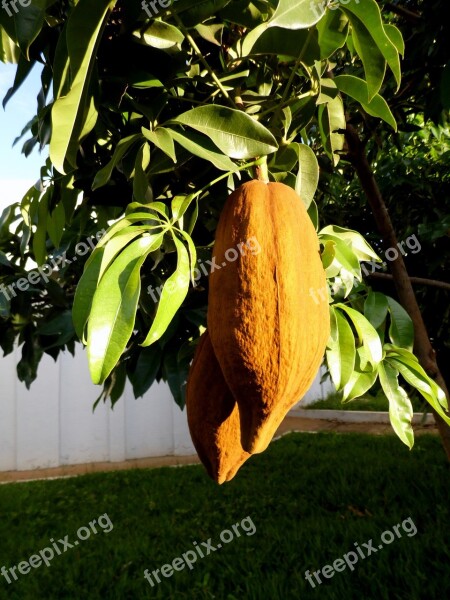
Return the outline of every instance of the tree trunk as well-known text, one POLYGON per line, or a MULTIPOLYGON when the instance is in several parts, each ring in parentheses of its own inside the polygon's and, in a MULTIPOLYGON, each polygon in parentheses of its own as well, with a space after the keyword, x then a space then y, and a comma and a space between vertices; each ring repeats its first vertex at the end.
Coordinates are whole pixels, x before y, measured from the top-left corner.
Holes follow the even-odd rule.
MULTIPOLYGON (((431 344, 429 336, 401 253, 397 253, 397 258, 390 262, 390 267, 397 292, 400 302, 412 319, 414 326, 414 351, 420 363, 429 376, 435 380, 445 393, 448 401, 450 400, 446 383, 438 367, 435 352, 431 344)), ((348 124, 345 132, 349 155, 349 158, 355 169, 374 216, 375 221, 386 248, 396 248, 398 242, 390 216, 371 168, 363 145, 356 130, 348 124)), ((450 428, 442 418, 433 410, 434 417, 438 428, 447 457, 450 462, 450 428)))

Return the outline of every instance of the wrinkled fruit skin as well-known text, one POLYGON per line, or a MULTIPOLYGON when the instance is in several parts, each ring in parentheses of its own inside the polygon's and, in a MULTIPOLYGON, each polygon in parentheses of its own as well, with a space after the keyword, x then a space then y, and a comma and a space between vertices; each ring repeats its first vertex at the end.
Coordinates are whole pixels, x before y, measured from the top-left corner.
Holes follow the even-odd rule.
POLYGON ((238 406, 226 383, 214 353, 208 333, 202 335, 193 360, 189 373, 186 391, 186 403, 188 423, 192 440, 199 457, 206 468, 210 477, 220 484, 233 478, 237 471, 250 456, 241 446, 240 421, 238 406))
POLYGON ((233 192, 226 202, 217 227, 213 256, 217 265, 227 265, 211 272, 209 286, 208 329, 214 351, 227 384, 239 406, 242 448, 252 454, 261 452, 266 448, 287 412, 301 399, 312 383, 321 364, 330 330, 328 302, 313 300, 318 295, 309 293, 326 287, 326 279, 319 252, 319 242, 313 225, 299 196, 285 184, 250 181, 233 192), (250 238, 256 240, 261 251, 252 253, 245 245, 250 238), (243 248, 236 260, 227 259, 227 250, 243 248))

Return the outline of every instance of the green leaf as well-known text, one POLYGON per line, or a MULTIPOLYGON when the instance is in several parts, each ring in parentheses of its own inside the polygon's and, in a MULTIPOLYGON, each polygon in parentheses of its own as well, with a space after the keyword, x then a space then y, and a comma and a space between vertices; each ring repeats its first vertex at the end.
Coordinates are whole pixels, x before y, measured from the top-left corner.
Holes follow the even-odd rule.
POLYGON ((190 259, 189 254, 182 242, 172 233, 173 240, 177 250, 177 266, 175 271, 165 282, 161 293, 155 317, 150 330, 141 346, 148 346, 160 339, 171 322, 186 297, 189 288, 190 276, 190 259))
POLYGON ((362 62, 367 83, 368 95, 366 102, 372 99, 374 95, 378 93, 382 85, 386 72, 386 61, 383 55, 376 45, 370 33, 361 21, 355 15, 350 15, 352 30, 352 41, 355 50, 362 62))
POLYGON ((364 303, 364 315, 371 323, 375 329, 378 329, 386 319, 388 311, 388 299, 384 294, 377 292, 370 291, 364 303))
POLYGON ((177 160, 176 156, 173 138, 170 131, 163 127, 159 127, 152 131, 142 127, 142 132, 145 137, 172 159, 175 164, 177 160))
POLYGON ((412 351, 414 340, 414 330, 413 323, 409 315, 401 305, 393 299, 387 296, 387 300, 389 305, 390 319, 389 336, 393 344, 406 349, 412 351))
POLYGON ((394 75, 399 88, 401 80, 401 71, 398 51, 385 31, 381 16, 380 8, 375 0, 365 0, 358 3, 351 1, 342 8, 349 18, 353 25, 352 18, 355 14, 368 30, 375 43, 386 60, 394 75))
POLYGON ((330 102, 319 106, 319 127, 325 150, 335 166, 339 163, 340 158, 338 153, 344 148, 344 136, 343 132, 346 127, 346 122, 343 104, 341 96, 337 96, 330 102))
POLYGON ((400 386, 398 380, 398 372, 390 365, 382 362, 379 366, 379 372, 380 382, 384 392, 389 401, 389 413, 391 424, 395 432, 405 445, 407 445, 411 450, 414 444, 414 434, 411 423, 413 414, 413 410, 410 399, 406 393, 400 386))
POLYGON ((175 141, 191 153, 213 164, 218 169, 224 171, 236 171, 237 167, 228 157, 219 152, 216 146, 207 138, 191 132, 183 132, 183 134, 174 130, 168 130, 175 141))
POLYGON ((92 381, 97 384, 104 382, 119 360, 133 332, 141 286, 140 271, 142 265, 155 241, 155 235, 149 235, 140 238, 125 248, 104 275, 99 284, 94 296, 88 324, 88 331, 87 348, 89 365, 92 381))
POLYGON ((276 151, 277 143, 271 132, 244 112, 226 107, 215 105, 197 107, 178 116, 172 122, 184 124, 208 136, 225 155, 237 159, 246 159, 258 156, 263 156, 276 151))
POLYGON ((320 49, 320 59, 324 60, 330 57, 339 49, 343 47, 348 36, 348 18, 341 11, 337 10, 332 11, 328 10, 323 16, 317 24, 317 28, 319 36, 318 41, 320 49))
POLYGON ((85 266, 83 274, 77 286, 74 299, 72 311, 72 317, 76 333, 79 339, 84 343, 86 342, 85 333, 85 329, 89 316, 92 304, 93 297, 95 293, 99 279, 103 256, 104 248, 97 247, 91 255, 85 266))
POLYGON ((360 261, 367 261, 374 260, 380 262, 380 258, 366 241, 361 234, 356 231, 334 225, 331 225, 324 228, 320 231, 319 236, 325 239, 333 239, 336 241, 343 240, 350 244, 352 250, 360 261))
POLYGON ((334 384, 337 390, 342 389, 349 381, 354 369, 356 351, 355 344, 355 339, 351 328, 347 320, 338 311, 334 311, 335 319, 333 323, 334 327, 333 335, 330 339, 329 344, 329 348, 326 352, 328 366, 334 384))
POLYGON ((59 202, 52 212, 47 215, 47 228, 48 234, 52 242, 56 248, 59 248, 64 231, 66 223, 66 218, 65 209, 63 203, 59 202))
POLYGON ((311 35, 307 30, 297 31, 291 31, 278 27, 271 27, 263 32, 252 46, 250 37, 244 45, 246 55, 277 55, 285 57, 298 58, 301 54, 303 63, 309 65, 313 65, 315 60, 320 59, 320 49, 318 43, 318 36, 314 31, 311 35))
POLYGON ((325 7, 326 3, 321 0, 279 0, 277 9, 268 23, 270 27, 276 26, 294 30, 303 29, 310 27, 319 21, 325 12, 325 7))
POLYGON ((91 189, 95 190, 107 184, 111 177, 113 170, 118 164, 134 144, 142 139, 141 134, 135 134, 120 140, 116 146, 113 156, 105 166, 97 172, 91 189))
POLYGON ((159 49, 164 49, 171 48, 177 44, 181 44, 184 40, 184 35, 178 28, 171 24, 161 21, 155 20, 144 32, 138 31, 133 33, 134 37, 146 45, 159 49))
POLYGON ((359 102, 365 111, 371 115, 382 119, 392 127, 397 132, 397 125, 394 117, 386 101, 379 94, 375 94, 372 99, 368 102, 368 87, 365 81, 354 76, 348 75, 340 75, 335 77, 335 82, 340 91, 345 93, 359 102))
POLYGON ((299 164, 298 172, 296 180, 295 190, 301 198, 307 209, 310 205, 314 197, 317 187, 319 179, 319 167, 317 159, 312 149, 304 144, 294 143, 289 146, 294 146, 298 154, 299 164))
POLYGON ((53 164, 59 172, 65 173, 65 164, 66 158, 71 165, 75 166, 77 143, 95 125, 96 111, 89 97, 89 87, 91 74, 94 66, 97 50, 103 29, 110 11, 115 4, 115 0, 99 0, 93 4, 91 0, 79 0, 70 14, 66 30, 67 56, 69 57, 71 81, 70 91, 66 95, 57 97, 52 109, 52 135, 50 143, 50 157, 53 164))
POLYGON ((43 265, 47 257, 47 247, 46 249, 47 233, 48 207, 53 188, 49 186, 38 203, 38 215, 36 227, 33 237, 33 251, 36 262, 39 266, 43 265))
POLYGON ((394 25, 385 23, 384 28, 385 32, 401 56, 404 56, 405 52, 405 43, 401 31, 394 25))
POLYGON ((396 368, 408 383, 418 391, 425 399, 442 417, 450 425, 449 416, 445 414, 443 409, 448 410, 448 403, 444 392, 431 377, 429 377, 416 358, 411 352, 387 344, 385 345, 386 353, 386 360, 396 368))
POLYGON ((44 7, 36 6, 36 2, 25 4, 18 7, 17 2, 13 8, 11 0, 6 0, 0 9, 0 26, 4 27, 8 35, 16 42, 27 61, 30 60, 29 49, 39 34, 44 24, 45 12, 44 7), (11 14, 8 13, 6 7, 11 4, 9 10, 11 14))
POLYGON ((375 329, 370 323, 362 314, 350 307, 341 303, 335 304, 335 308, 345 312, 351 320, 358 334, 358 336, 361 342, 365 347, 367 351, 369 359, 373 367, 376 367, 382 359, 382 355, 383 353, 380 339, 375 329))
POLYGON ((343 402, 348 402, 356 398, 363 396, 366 392, 372 388, 378 376, 378 368, 371 371, 365 371, 361 369, 363 365, 362 360, 363 348, 358 348, 357 350, 355 364, 355 369, 346 385, 343 387, 343 402))
POLYGON ((161 349, 156 345, 141 349, 134 372, 129 376, 133 387, 133 391, 135 398, 141 397, 148 391, 155 380, 159 370, 161 362, 161 349))

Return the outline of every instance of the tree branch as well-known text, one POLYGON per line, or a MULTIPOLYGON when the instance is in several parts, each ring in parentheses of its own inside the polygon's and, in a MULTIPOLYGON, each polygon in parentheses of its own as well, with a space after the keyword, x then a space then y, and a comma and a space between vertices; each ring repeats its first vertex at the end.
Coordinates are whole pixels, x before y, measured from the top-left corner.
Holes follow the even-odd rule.
MULTIPOLYGON (((412 319, 414 326, 414 349, 421 365, 430 377, 434 379, 444 392, 448 401, 449 393, 444 378, 438 367, 435 352, 432 346, 402 255, 399 253, 396 259, 390 263, 393 279, 400 302, 412 319)), ((356 171, 386 248, 396 247, 398 242, 397 237, 388 210, 376 181, 364 148, 357 132, 352 125, 347 124, 345 135, 349 152, 348 156, 356 171)), ((447 457, 450 462, 450 428, 438 413, 432 408, 435 419, 447 457)))
POLYGON ((385 9, 390 11, 397 15, 402 17, 406 20, 415 25, 419 23, 422 19, 422 15, 418 13, 412 11, 400 5, 394 4, 389 2, 384 5, 385 9))
MULTIPOLYGON (((450 290, 450 283, 425 278, 410 276, 409 279, 412 284, 423 285, 431 287, 435 287, 443 289, 450 290)), ((374 272, 367 275, 368 278, 374 278, 388 280, 394 280, 393 274, 379 273, 374 272)))

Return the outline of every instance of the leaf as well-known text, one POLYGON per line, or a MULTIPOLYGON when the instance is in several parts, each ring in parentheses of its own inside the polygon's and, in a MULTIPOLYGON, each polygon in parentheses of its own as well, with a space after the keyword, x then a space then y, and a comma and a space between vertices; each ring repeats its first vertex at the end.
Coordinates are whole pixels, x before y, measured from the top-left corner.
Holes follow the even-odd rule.
POLYGON ((215 105, 197 107, 178 116, 173 122, 187 125, 208 136, 225 155, 237 159, 246 159, 259 156, 264 156, 276 151, 278 145, 271 132, 244 112, 226 107, 215 105))
POLYGON ((325 13, 325 7, 326 3, 321 0, 279 0, 277 9, 268 23, 270 27, 276 26, 294 30, 303 29, 310 27, 319 21, 325 13))
POLYGON ((376 369, 372 371, 362 371, 355 369, 346 385, 343 389, 343 395, 342 402, 349 402, 354 399, 362 397, 366 392, 372 388, 378 376, 378 370, 376 369))
POLYGON ((386 319, 388 310, 388 299, 383 293, 370 291, 364 303, 364 315, 371 323, 375 329, 378 329, 386 319))
POLYGON ((368 353, 369 359, 373 367, 376 367, 382 359, 382 347, 380 339, 375 329, 370 323, 362 314, 350 307, 341 303, 337 303, 334 307, 346 313, 353 323, 357 332, 361 343, 365 346, 368 353))
POLYGON ((175 271, 165 282, 161 293, 155 317, 149 332, 141 346, 148 346, 160 339, 171 322, 186 297, 188 291, 190 279, 190 260, 188 252, 182 242, 172 233, 172 237, 177 250, 177 266, 175 271))
POLYGON ((113 170, 118 164, 134 144, 142 139, 141 134, 134 134, 120 140, 117 144, 112 157, 108 163, 97 172, 93 182, 92 189, 95 190, 107 184, 111 177, 113 170))
POLYGON ((411 402, 407 394, 400 386, 398 382, 398 372, 390 365, 382 362, 379 366, 379 375, 382 388, 389 401, 389 413, 391 424, 395 432, 405 445, 407 445, 411 450, 414 444, 414 434, 411 423, 413 412, 411 402))
POLYGON ((297 58, 301 55, 304 63, 308 65, 313 65, 315 60, 320 59, 320 49, 318 43, 318 36, 314 31, 311 35, 307 30, 297 31, 292 31, 284 29, 280 27, 271 27, 263 32, 253 45, 250 45, 250 39, 246 41, 245 48, 246 56, 250 55, 275 55, 297 58))
POLYGON ((355 339, 351 328, 346 319, 337 311, 333 311, 335 315, 333 337, 330 337, 329 348, 326 352, 327 360, 328 365, 333 382, 337 390, 342 389, 349 381, 354 369, 356 351, 355 346, 355 339))
POLYGON ((133 331, 141 286, 140 271, 142 265, 155 240, 155 236, 148 235, 140 238, 125 248, 104 275, 99 284, 94 296, 88 324, 87 352, 91 377, 94 383, 103 383, 116 365, 125 349, 133 331))
POLYGON ((322 229, 319 234, 319 237, 323 237, 327 239, 343 240, 349 243, 353 252, 357 256, 360 261, 367 261, 372 259, 379 262, 381 260, 372 248, 360 233, 350 229, 344 228, 335 225, 331 225, 322 229))
POLYGON ((107 19, 109 12, 115 4, 116 0, 99 0, 93 4, 90 0, 80 0, 70 13, 66 28, 67 55, 69 59, 71 79, 70 91, 66 95, 57 97, 52 109, 52 135, 50 143, 50 157, 53 164, 58 171, 64 174, 65 170, 64 164, 67 159, 71 165, 75 165, 76 150, 71 150, 69 155, 69 150, 74 142, 79 142, 82 134, 86 134, 86 106, 90 103, 90 129, 96 123, 92 121, 92 104, 88 99, 88 90, 91 76, 102 31, 107 19))
POLYGON ((2 103, 4 109, 8 102, 18 90, 23 83, 26 79, 35 65, 35 61, 31 60, 27 60, 22 54, 19 59, 18 67, 17 68, 13 85, 7 92, 2 103))
POLYGON ((395 367, 409 384, 417 390, 425 399, 442 417, 450 425, 449 416, 445 414, 443 409, 448 410, 448 404, 446 396, 444 392, 431 377, 430 378, 419 363, 417 358, 409 351, 385 344, 387 361, 395 367))
POLYGON ((338 75, 334 80, 340 91, 345 93, 359 102, 365 111, 369 114, 382 119, 392 127, 397 132, 397 126, 396 121, 386 101, 379 94, 375 94, 372 99, 368 102, 368 90, 367 83, 363 80, 351 75, 338 75))
POLYGON ((400 55, 404 57, 405 51, 405 43, 401 31, 394 25, 384 23, 384 29, 390 40, 396 48, 400 55))
POLYGON ((161 349, 156 345, 141 349, 135 370, 129 377, 133 387, 133 391, 135 398, 141 397, 148 391, 155 380, 161 364, 161 349))
POLYGON ((81 341, 85 344, 85 327, 87 323, 92 304, 93 297, 98 283, 104 249, 97 246, 85 266, 83 274, 77 286, 74 299, 72 311, 72 317, 76 334, 81 341))
POLYGON ((330 57, 339 49, 343 47, 348 36, 348 18, 341 11, 337 10, 332 11, 328 9, 317 24, 318 36, 318 42, 320 50, 320 59, 323 60, 330 57))
POLYGON ((307 209, 310 205, 314 197, 317 187, 319 179, 319 167, 317 159, 312 149, 308 146, 304 144, 293 143, 291 146, 295 146, 298 153, 299 163, 298 174, 297 174, 295 190, 301 198, 307 209))
POLYGON ((16 2, 14 7, 11 0, 6 0, 0 9, 0 26, 4 27, 8 35, 16 42, 23 54, 26 60, 30 61, 29 49, 39 34, 44 24, 45 10, 43 7, 36 6, 36 2, 31 3, 30 1, 18 7, 16 2), (8 5, 11 5, 8 10, 8 5))
POLYGON ((381 16, 380 8, 375 0, 364 0, 364 2, 357 2, 352 1, 341 8, 347 14, 353 26, 352 18, 354 14, 362 22, 369 32, 375 43, 386 60, 393 73, 397 83, 397 90, 401 82, 401 72, 398 52, 395 46, 391 41, 384 28, 381 16))
POLYGON ((47 214, 47 228, 48 234, 55 248, 59 248, 64 231, 66 223, 66 219, 65 210, 63 203, 59 202, 52 212, 47 214))
POLYGON ((350 19, 352 27, 352 41, 355 50, 361 59, 364 69, 368 92, 367 102, 372 99, 374 95, 378 93, 384 80, 386 72, 386 60, 381 52, 377 47, 370 33, 361 21, 355 15, 350 15, 350 19))
POLYGON ((170 130, 168 130, 163 127, 159 127, 152 131, 142 127, 142 133, 145 137, 147 139, 160 149, 176 163, 177 161, 176 157, 174 144, 173 137, 170 130))
POLYGON ((336 96, 330 103, 319 105, 319 126, 325 150, 335 166, 339 163, 340 158, 338 154, 344 147, 344 136, 343 132, 346 127, 346 123, 344 109, 342 100, 340 96, 336 96))
POLYGON ((47 257, 47 247, 46 249, 47 233, 48 205, 53 189, 52 187, 48 187, 38 204, 38 215, 36 227, 33 237, 33 251, 36 262, 40 267, 44 264, 47 257))
MULTIPOLYGON (((193 27, 201 23, 205 20, 210 18, 228 4, 229 4, 230 0, 177 0, 176 11, 181 18, 185 27, 193 27)), ((171 6, 169 4, 169 10, 173 10, 171 6)))
POLYGON ((159 49, 164 49, 171 48, 177 44, 181 44, 184 40, 184 35, 178 28, 171 24, 157 20, 156 19, 144 32, 137 31, 133 33, 133 36, 146 45, 159 49))
POLYGON ((217 148, 212 144, 210 140, 196 134, 183 132, 185 133, 182 134, 174 130, 168 130, 175 141, 191 153, 213 164, 218 169, 224 171, 236 171, 237 167, 228 157, 217 151, 217 148))
POLYGON ((414 340, 414 328, 413 323, 409 315, 401 305, 393 299, 387 296, 391 321, 389 329, 389 336, 393 344, 406 349, 412 351, 414 340))

